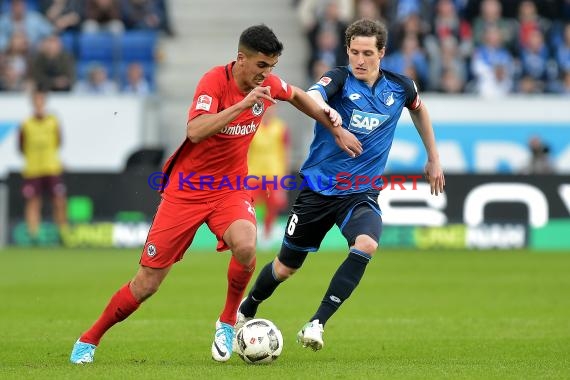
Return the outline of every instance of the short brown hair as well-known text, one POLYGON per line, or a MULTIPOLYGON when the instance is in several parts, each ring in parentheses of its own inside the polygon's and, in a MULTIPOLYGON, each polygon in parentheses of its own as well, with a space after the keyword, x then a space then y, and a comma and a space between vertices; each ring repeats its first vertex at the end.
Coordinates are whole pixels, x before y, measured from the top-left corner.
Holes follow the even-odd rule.
POLYGON ((354 22, 346 28, 345 37, 345 43, 348 48, 352 40, 356 37, 361 36, 367 37, 376 36, 376 45, 379 51, 380 50, 385 47, 387 42, 388 32, 386 27, 382 22, 366 19, 361 19, 354 22))

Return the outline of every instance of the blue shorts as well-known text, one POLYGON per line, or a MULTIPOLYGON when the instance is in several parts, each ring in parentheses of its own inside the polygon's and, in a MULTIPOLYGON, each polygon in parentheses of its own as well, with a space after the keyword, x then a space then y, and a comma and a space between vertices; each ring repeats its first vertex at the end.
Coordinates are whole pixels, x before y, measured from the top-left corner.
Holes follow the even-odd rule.
POLYGON ((381 236, 382 226, 381 212, 377 200, 379 192, 374 191, 352 194, 344 196, 325 196, 308 189, 304 189, 299 193, 291 210, 286 227, 283 244, 291 250, 306 252, 313 252, 318 250, 327 232, 336 224, 347 241, 349 247, 354 245, 357 236, 366 234, 378 242, 381 236))

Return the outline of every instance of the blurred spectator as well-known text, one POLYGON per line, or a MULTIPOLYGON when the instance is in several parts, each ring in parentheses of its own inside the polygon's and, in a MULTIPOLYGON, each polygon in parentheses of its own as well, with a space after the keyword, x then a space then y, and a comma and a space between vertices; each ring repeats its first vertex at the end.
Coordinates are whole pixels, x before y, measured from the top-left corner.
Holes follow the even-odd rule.
POLYGON ((158 30, 164 23, 164 16, 156 0, 121 0, 121 11, 124 24, 127 29, 145 29, 158 30))
POLYGON ((158 4, 160 11, 162 15, 162 23, 160 27, 163 32, 165 32, 166 35, 171 37, 175 36, 175 32, 170 20, 170 13, 168 5, 168 0, 155 0, 158 4))
POLYGON ((438 0, 436 4, 436 11, 433 19, 432 32, 432 36, 441 43, 449 37, 453 37, 459 45, 455 53, 462 57, 466 57, 472 54, 473 46, 471 26, 465 21, 460 18, 453 1, 451 0, 438 0))
POLYGON ((534 31, 539 31, 544 34, 548 32, 550 24, 547 20, 539 16, 534 2, 530 0, 524 0, 520 2, 518 9, 518 19, 517 17, 518 24, 517 35, 518 49, 524 49, 529 47, 531 36, 534 31))
POLYGON ((440 41, 439 51, 430 58, 431 62, 430 69, 429 89, 446 93, 453 93, 462 92, 467 81, 467 68, 466 63, 459 52, 457 41, 454 36, 450 35, 440 41))
POLYGON ((82 30, 88 33, 93 33, 103 31, 115 34, 121 34, 124 30, 124 26, 121 15, 119 0, 86 0, 85 9, 85 19, 82 30))
POLYGON ((354 17, 354 0, 300 0, 297 6, 297 12, 302 25, 305 31, 308 32, 313 29, 314 29, 319 20, 323 18, 325 13, 325 10, 331 2, 335 2, 338 12, 338 19, 342 22, 346 24, 352 21, 354 17))
POLYGON ((502 6, 500 0, 483 0, 480 5, 480 15, 476 17, 473 23, 473 36, 474 44, 478 46, 484 43, 484 37, 487 30, 492 27, 496 28, 500 31, 502 44, 512 51, 515 49, 515 27, 512 20, 503 18, 502 11, 502 6))
POLYGON ((24 157, 25 163, 22 174, 24 179, 22 193, 26 201, 25 210, 25 217, 29 235, 33 244, 37 242, 41 220, 42 198, 43 194, 49 194, 53 203, 53 217, 60 230, 67 225, 66 212, 66 188, 62 178, 63 167, 59 155, 62 140, 62 136, 59 122, 57 118, 46 111, 46 92, 40 88, 33 91, 32 97, 33 109, 33 114, 22 123, 19 135, 19 147, 24 157))
POLYGON ((43 0, 43 1, 40 7, 47 18, 55 27, 58 32, 73 31, 79 31, 81 25, 83 0, 43 0))
POLYGON ((409 75, 417 83, 420 88, 425 88, 428 82, 429 72, 428 62, 424 52, 420 48, 418 38, 418 36, 414 34, 407 34, 404 39, 401 50, 399 50, 385 57, 382 62, 382 67, 387 70, 402 74, 409 75))
POLYGON ((149 82, 146 80, 144 70, 141 64, 135 62, 130 64, 127 69, 126 82, 122 89, 122 93, 128 93, 138 95, 147 95, 151 93, 151 88, 149 82))
POLYGON ((313 65, 317 62, 325 63, 328 67, 333 67, 347 64, 346 63, 346 54, 344 46, 339 40, 335 30, 327 29, 321 29, 316 37, 316 47, 312 51, 312 56, 309 63, 309 73, 313 74, 313 65))
POLYGON ((463 92, 465 88, 465 82, 458 72, 451 68, 444 68, 441 73, 441 77, 437 91, 447 94, 458 94, 463 92))
POLYGON ((500 29, 496 26, 488 26, 485 32, 483 44, 475 49, 471 64, 475 82, 475 91, 481 95, 490 97, 504 95, 513 91, 513 60, 511 54, 502 46, 502 37, 500 29))
POLYGON ((432 0, 400 0, 394 3, 396 4, 395 15, 396 19, 400 21, 405 19, 412 15, 421 15, 425 17, 423 18, 430 19, 433 17, 432 10, 432 0))
POLYGON ((380 20, 385 22, 385 16, 386 15, 382 14, 381 7, 377 5, 377 3, 373 0, 359 0, 356 2, 355 19, 359 19, 380 20))
POLYGON ((10 12, 0 16, 0 51, 5 50, 9 40, 13 33, 17 31, 24 32, 30 45, 34 48, 41 40, 53 31, 53 27, 46 18, 36 11, 30 11, 26 9, 26 4, 25 0, 12 0, 10 12))
POLYGON ((30 59, 30 51, 28 41, 26 35, 23 31, 15 31, 11 37, 6 52, 0 56, 0 90, 5 91, 11 91, 20 92, 25 90, 27 81, 28 68, 30 59))
POLYGON ((550 159, 550 147, 543 142, 538 136, 534 136, 530 138, 528 145, 531 152, 531 158, 529 163, 525 171, 526 174, 550 174, 554 172, 553 166, 550 159))
POLYGON ((542 32, 538 29, 530 31, 526 45, 521 49, 520 56, 520 70, 521 72, 517 90, 523 93, 544 93, 553 78, 557 77, 555 62, 549 58, 549 53, 544 40, 542 32))
POLYGON ((413 13, 406 13, 404 18, 393 24, 392 24, 388 39, 387 52, 389 54, 398 50, 402 49, 402 45, 407 36, 412 35, 416 36, 419 44, 422 48, 424 45, 424 39, 428 34, 430 29, 430 25, 420 17, 420 14, 411 12, 413 13))
POLYGON ((315 61, 312 67, 312 75, 309 81, 311 85, 318 81, 322 77, 324 73, 332 69, 333 67, 329 65, 326 61, 318 60, 319 61, 315 61))
POLYGON ((564 27, 563 31, 563 35, 562 42, 557 48, 556 56, 556 60, 560 70, 563 71, 570 71, 570 23, 567 23, 564 27))
POLYGON ((69 91, 74 83, 75 79, 75 66, 73 57, 67 52, 63 50, 60 38, 56 35, 51 35, 42 41, 39 52, 32 58, 31 65, 31 79, 37 85, 51 91, 69 91))
POLYGON ((99 94, 104 95, 115 94, 118 92, 118 88, 115 82, 109 79, 106 68, 102 65, 94 62, 89 68, 87 72, 87 78, 78 81, 74 87, 74 92, 88 94, 99 94))
POLYGON ((313 28, 308 31, 307 36, 309 40, 311 55, 309 59, 308 72, 310 76, 312 72, 311 68, 314 61, 319 60, 325 60, 331 66, 343 65, 347 63, 344 43, 344 31, 348 25, 341 19, 338 2, 334 0, 328 0, 322 17, 318 19, 313 28))
POLYGON ((433 20, 432 33, 440 40, 449 36, 453 36, 459 40, 463 38, 465 32, 463 29, 469 26, 464 25, 457 12, 454 3, 450 0, 438 0, 436 3, 436 10, 433 20))
POLYGON ((561 72, 561 80, 557 83, 557 87, 555 88, 555 92, 560 93, 558 94, 570 96, 570 70, 566 70, 561 72))
POLYGON ((561 5, 562 9, 561 16, 562 19, 568 21, 566 22, 570 22, 570 0, 562 0, 563 4, 561 5))

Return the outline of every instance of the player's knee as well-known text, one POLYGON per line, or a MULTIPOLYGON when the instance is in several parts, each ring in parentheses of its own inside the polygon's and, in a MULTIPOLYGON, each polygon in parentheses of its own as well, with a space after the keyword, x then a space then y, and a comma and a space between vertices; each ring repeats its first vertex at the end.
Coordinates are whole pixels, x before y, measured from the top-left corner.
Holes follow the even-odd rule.
POLYGON ((232 248, 232 252, 235 257, 241 264, 245 265, 249 265, 252 261, 255 256, 256 248, 255 241, 251 242, 244 241, 237 244, 232 248))
POLYGON ((296 268, 292 268, 287 266, 281 262, 277 257, 274 261, 274 263, 273 267, 275 276, 280 280, 283 281, 287 279, 293 275, 297 270, 296 268))
POLYGON ((284 243, 278 256, 275 261, 274 268, 275 274, 280 279, 285 279, 289 277, 297 271, 303 264, 307 256, 308 252, 304 251, 295 250, 290 248, 284 243))
POLYGON ((366 253, 370 255, 373 255, 376 251, 378 247, 378 242, 374 239, 367 235, 359 235, 356 239, 354 246, 357 249, 366 253))

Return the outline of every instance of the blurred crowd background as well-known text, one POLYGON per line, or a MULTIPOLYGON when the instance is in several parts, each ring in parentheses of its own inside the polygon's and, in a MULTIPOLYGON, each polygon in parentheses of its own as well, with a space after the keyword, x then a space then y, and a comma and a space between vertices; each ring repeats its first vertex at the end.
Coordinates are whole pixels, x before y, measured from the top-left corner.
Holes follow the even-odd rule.
POLYGON ((39 85, 50 91, 107 94, 122 92, 144 95, 155 91, 156 47, 158 33, 168 36, 173 36, 165 0, 0 0, 0 90, 6 92, 21 92, 33 85, 39 85))
POLYGON ((307 64, 308 75, 312 80, 328 68, 347 63, 343 33, 348 23, 357 18, 369 18, 382 20, 388 26, 389 36, 386 56, 382 64, 385 69, 403 73, 415 79, 421 90, 450 94, 463 93, 475 93, 487 96, 499 96, 508 93, 561 93, 570 94, 570 0, 402 0, 398 1, 380 0, 298 0, 296 4, 312 53, 307 64))
MULTIPOLYGON (((406 74, 415 79, 421 90, 448 94, 473 93, 489 96, 499 96, 509 93, 547 93, 570 94, 570 0, 342 0, 292 0, 308 42, 307 83, 313 81, 329 68, 346 64, 344 30, 351 21, 360 18, 380 19, 388 25, 389 43, 383 65, 386 69, 406 74)), ((0 0, 0 91, 11 92, 23 91, 32 84, 40 82, 52 91, 71 91, 106 94, 120 92, 143 94, 156 92, 157 38, 174 36, 166 0, 0 0)))

